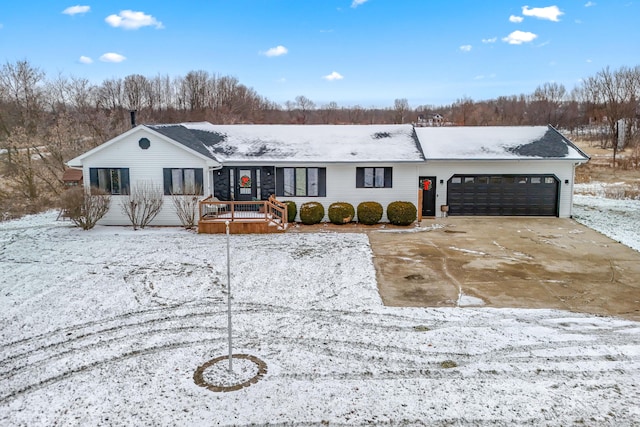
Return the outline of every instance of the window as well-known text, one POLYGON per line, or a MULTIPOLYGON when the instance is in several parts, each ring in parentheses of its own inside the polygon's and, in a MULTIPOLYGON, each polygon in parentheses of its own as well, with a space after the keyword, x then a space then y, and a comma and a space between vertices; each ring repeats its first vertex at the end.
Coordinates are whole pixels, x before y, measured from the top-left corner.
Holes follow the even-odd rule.
POLYGON ((129 194, 129 168, 90 168, 90 186, 98 188, 109 194, 116 195, 125 195, 129 194))
POLYGON ((164 194, 167 195, 175 195, 192 194, 203 195, 203 169, 199 168, 163 168, 164 194))
POLYGON ((276 168, 276 196, 293 197, 326 197, 326 168, 309 168, 299 167, 297 168, 276 168))
POLYGON ((392 167, 358 167, 356 170, 356 188, 392 188, 392 167))

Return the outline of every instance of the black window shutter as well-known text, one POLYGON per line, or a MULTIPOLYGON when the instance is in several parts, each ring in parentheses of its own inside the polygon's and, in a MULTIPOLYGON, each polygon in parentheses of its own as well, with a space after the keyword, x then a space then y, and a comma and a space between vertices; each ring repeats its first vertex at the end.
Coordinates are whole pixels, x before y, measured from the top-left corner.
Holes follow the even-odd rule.
POLYGON ((356 188, 364 188, 364 168, 360 167, 356 167, 356 188))
POLYGON ((392 168, 390 167, 385 167, 384 170, 384 187, 387 188, 391 188, 392 186, 392 168))
POLYGON ((171 169, 169 168, 163 168, 163 177, 164 195, 171 195, 171 186, 172 178, 171 169))
POLYGON ((98 169, 96 168, 90 168, 90 186, 92 187, 99 188, 98 177, 98 169))
POLYGON ((198 192, 199 196, 204 194, 203 175, 203 170, 202 168, 198 168, 194 170, 195 178, 195 183, 197 187, 198 192))
POLYGON ((276 196, 284 196, 284 169, 282 168, 276 168, 276 196))
POLYGON ((126 195, 130 194, 129 193, 130 182, 129 175, 129 169, 127 168, 122 168, 120 169, 121 181, 121 194, 126 195))
POLYGON ((318 195, 320 197, 326 197, 326 168, 318 168, 318 182, 319 180, 318 195))

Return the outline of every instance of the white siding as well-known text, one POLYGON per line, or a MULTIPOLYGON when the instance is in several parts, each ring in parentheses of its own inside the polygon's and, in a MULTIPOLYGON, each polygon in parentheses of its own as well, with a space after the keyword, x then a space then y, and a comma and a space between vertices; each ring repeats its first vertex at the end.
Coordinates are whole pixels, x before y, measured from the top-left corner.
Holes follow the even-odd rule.
MULTIPOLYGON (((310 202, 320 202, 325 208, 325 221, 328 221, 328 207, 335 202, 347 202, 353 205, 356 210, 359 203, 366 201, 374 201, 380 203, 384 209, 382 221, 388 221, 386 214, 386 208, 389 203, 396 201, 408 201, 413 203, 418 210, 418 191, 417 164, 370 164, 334 164, 326 166, 326 197, 279 197, 280 200, 290 200, 296 203, 298 210, 303 203, 310 202), (392 167, 392 188, 356 188, 356 167, 392 167)), ((323 165, 297 165, 294 167, 323 167, 323 165)), ((278 165, 275 167, 290 167, 293 165, 278 165)))
POLYGON ((559 179, 559 217, 568 217, 572 216, 572 201, 574 174, 574 163, 569 161, 546 161, 542 160, 528 161, 428 161, 419 167, 419 176, 436 176, 436 210, 439 211, 439 206, 447 204, 447 182, 454 174, 492 174, 496 175, 507 174, 553 174, 559 179))
MULTIPOLYGON (((83 159, 83 172, 85 186, 90 187, 90 168, 129 168, 130 185, 132 189, 137 183, 144 181, 151 181, 163 190, 163 168, 203 168, 204 197, 211 193, 207 165, 205 160, 140 128, 139 131, 131 133, 126 137, 83 159), (148 138, 152 144, 145 151, 139 147, 138 142, 143 137, 148 138)), ((99 223, 103 225, 131 225, 121 208, 121 200, 127 196, 112 196, 110 210, 99 223)), ((157 226, 180 225, 170 196, 165 196, 162 210, 151 224, 157 226)))

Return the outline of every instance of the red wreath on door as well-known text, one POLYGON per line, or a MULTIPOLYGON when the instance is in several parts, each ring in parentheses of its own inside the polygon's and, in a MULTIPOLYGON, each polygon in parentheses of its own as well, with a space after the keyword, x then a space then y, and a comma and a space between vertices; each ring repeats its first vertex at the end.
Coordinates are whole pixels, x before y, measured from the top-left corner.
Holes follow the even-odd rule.
POLYGON ((241 187, 245 188, 250 187, 251 187, 251 179, 249 176, 245 175, 243 176, 242 176, 240 180, 241 182, 241 187))
POLYGON ((428 191, 431 189, 432 181, 428 179, 426 179, 422 181, 423 186, 423 190, 428 191))

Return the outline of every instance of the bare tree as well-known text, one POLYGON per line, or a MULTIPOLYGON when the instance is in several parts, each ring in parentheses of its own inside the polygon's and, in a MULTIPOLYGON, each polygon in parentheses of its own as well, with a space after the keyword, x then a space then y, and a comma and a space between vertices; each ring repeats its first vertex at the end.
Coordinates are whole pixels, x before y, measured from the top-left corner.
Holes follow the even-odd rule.
POLYGON ((472 99, 466 96, 459 99, 454 103, 452 107, 453 113, 453 117, 454 121, 464 126, 469 125, 474 108, 474 104, 472 99))
POLYGON ((348 115, 349 121, 352 124, 358 124, 362 121, 364 114, 364 109, 360 105, 356 105, 351 107, 348 111, 348 115))
POLYGON ((141 228, 145 228, 158 215, 162 208, 163 204, 163 189, 149 181, 142 181, 132 188, 128 195, 122 198, 121 203, 122 212, 128 217, 132 224, 134 229, 141 228))
POLYGON ((295 102, 293 105, 295 109, 297 116, 297 122, 301 124, 306 124, 309 118, 308 115, 311 110, 315 109, 315 103, 306 97, 302 95, 295 97, 295 102))
POLYGON ((138 74, 125 76, 123 83, 123 97, 126 101, 126 108, 129 110, 133 110, 140 111, 149 105, 148 92, 149 82, 146 77, 138 74))
POLYGON ((407 117, 406 117, 410 109, 408 101, 405 97, 401 99, 395 99, 394 104, 394 112, 395 114, 394 119, 394 123, 399 124, 403 124, 407 117))
POLYGON ((557 127, 559 126, 563 117, 563 108, 567 95, 565 87, 562 84, 554 83, 545 83, 541 86, 537 87, 533 94, 529 117, 533 124, 551 124, 557 127))
POLYGON ((27 130, 27 132, 33 133, 39 124, 43 113, 43 88, 45 73, 38 68, 32 66, 28 61, 24 60, 14 63, 6 63, 0 70, 0 93, 3 97, 2 101, 7 104, 8 108, 4 109, 2 120, 8 130, 14 126, 19 126, 27 130))
POLYGON ((190 71, 184 78, 180 80, 180 86, 178 90, 178 100, 180 105, 192 112, 201 112, 207 107, 207 103, 210 97, 211 90, 210 83, 210 76, 208 72, 201 70, 197 71, 190 71))
POLYGON ((111 111, 122 109, 124 105, 124 92, 122 79, 117 78, 115 79, 110 79, 104 80, 98 91, 98 101, 101 108, 111 111))
POLYGON ((635 119, 637 108, 637 103, 640 93, 640 85, 638 75, 640 71, 640 66, 633 69, 623 67, 613 72, 608 67, 583 81, 583 87, 588 97, 603 110, 609 130, 609 141, 613 151, 613 166, 616 167, 616 158, 618 150, 618 130, 619 122, 623 119, 635 119))
POLYGON ((335 123, 337 118, 338 106, 336 102, 331 102, 328 104, 323 106, 319 112, 323 123, 326 124, 335 123))

